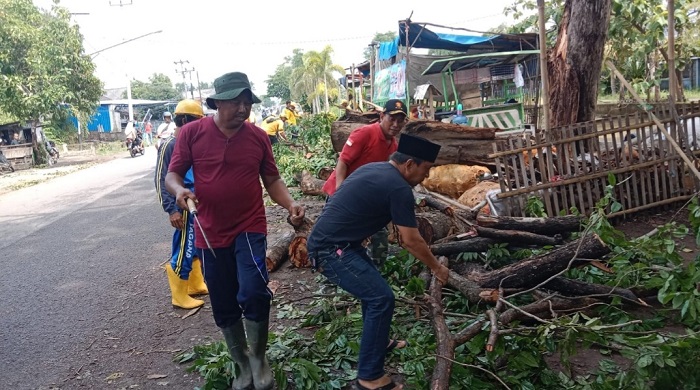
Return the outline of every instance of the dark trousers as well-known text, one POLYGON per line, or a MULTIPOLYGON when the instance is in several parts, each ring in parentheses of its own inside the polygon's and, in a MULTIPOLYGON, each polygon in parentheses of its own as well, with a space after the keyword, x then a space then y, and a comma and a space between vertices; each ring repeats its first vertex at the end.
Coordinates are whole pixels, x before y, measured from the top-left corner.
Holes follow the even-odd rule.
POLYGON ((267 286, 269 279, 265 263, 266 241, 266 235, 258 233, 240 233, 229 248, 215 248, 216 259, 208 248, 200 249, 204 271, 204 275, 208 290, 215 322, 218 327, 225 328, 232 326, 243 316, 251 321, 260 322, 268 319, 273 295, 267 286))
POLYGON ((356 247, 341 249, 336 247, 317 251, 312 255, 315 260, 317 269, 330 281, 350 293, 361 301, 362 309, 363 326, 358 363, 357 378, 364 380, 376 380, 384 375, 384 363, 386 352, 386 348, 389 343, 389 335, 395 304, 394 294, 391 288, 379 272, 364 247, 356 247))
POLYGON ((276 136, 268 135, 269 138, 272 145, 276 144, 277 142, 278 144, 278 137, 276 136))

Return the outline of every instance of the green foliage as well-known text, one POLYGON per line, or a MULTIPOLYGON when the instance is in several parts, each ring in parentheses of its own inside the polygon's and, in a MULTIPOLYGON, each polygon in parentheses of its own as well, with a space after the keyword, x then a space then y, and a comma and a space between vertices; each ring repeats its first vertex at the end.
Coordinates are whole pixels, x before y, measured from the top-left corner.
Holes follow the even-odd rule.
MULTIPOLYGON (((655 233, 629 241, 607 221, 606 215, 621 209, 613 194, 617 185, 615 177, 610 175, 605 193, 586 224, 586 232, 596 232, 613 250, 605 262, 614 272, 606 273, 595 267, 581 267, 568 271, 569 278, 608 285, 657 292, 660 309, 652 312, 627 311, 619 297, 587 307, 586 311, 560 312, 558 316, 542 322, 499 324, 500 334, 491 351, 487 350, 491 326, 484 314, 488 305, 470 303, 463 295, 449 288, 443 289, 443 314, 451 332, 457 333, 471 326, 480 326, 481 331, 455 350, 455 361, 450 380, 450 389, 501 389, 496 377, 512 389, 574 390, 657 389, 694 389, 700 387, 699 355, 700 338, 695 332, 700 314, 700 268, 698 259, 686 265, 675 242, 690 232, 685 226, 671 223, 659 227, 655 233), (581 375, 572 376, 573 360, 582 350, 597 351, 603 358, 595 369, 581 375), (551 357, 559 357, 563 368, 559 372, 550 369, 551 357)), ((311 297, 311 303, 302 307, 293 303, 279 303, 276 317, 295 323, 270 336, 269 354, 279 389, 341 389, 354 378, 361 331, 361 307, 357 301, 341 290, 321 286, 311 297)), ((436 340, 431 323, 424 317, 416 318, 416 309, 426 291, 425 281, 418 277, 424 267, 406 250, 388 258, 381 272, 391 285, 397 299, 391 334, 410 341, 410 345, 387 356, 387 370, 401 373, 408 388, 428 388, 431 373, 436 363, 436 340)), ((221 347, 210 347, 205 351, 184 353, 179 360, 194 362, 192 369, 207 377, 207 385, 229 381, 233 372, 221 347)), ((503 245, 494 245, 484 254, 462 253, 457 260, 482 260, 492 265, 536 254, 539 250, 510 251, 503 245)), ((521 296, 507 299, 512 305, 531 304, 533 297, 521 296)), ((698 224, 692 215, 693 235, 697 232, 698 224)), ((698 212, 696 200, 690 207, 691 213, 698 212)), ((317 139, 311 132, 307 139, 317 139)))
POLYGON ((700 204, 696 195, 691 200, 689 208, 689 223, 690 221, 692 231, 695 237, 697 247, 700 246, 700 204))
MULTIPOLYGON (((167 75, 160 73, 155 73, 150 76, 148 82, 136 80, 131 81, 132 98, 136 99, 159 100, 180 100, 182 95, 174 88, 171 80, 167 75)), ((123 98, 126 98, 125 92, 123 98)))
POLYGON ((544 203, 542 198, 534 196, 529 196, 527 200, 525 208, 525 212, 526 216, 531 217, 548 217, 546 212, 544 203))
POLYGON ((305 170, 314 175, 323 167, 335 167, 336 155, 332 147, 330 139, 331 123, 338 118, 330 114, 320 114, 301 118, 297 125, 301 128, 299 138, 294 145, 280 143, 273 145, 273 150, 280 173, 286 184, 290 186, 298 184, 297 175, 305 170))
POLYGON ((267 87, 266 96, 279 98, 282 101, 292 100, 292 96, 290 87, 292 83, 291 77, 293 69, 294 69, 303 65, 302 56, 303 58, 303 50, 294 48, 292 56, 287 56, 282 64, 278 65, 274 73, 266 79, 267 87))
POLYGON ((93 112, 102 93, 102 84, 94 75, 95 67, 90 57, 84 53, 83 38, 77 26, 71 24, 68 10, 55 4, 49 12, 40 10, 29 0, 0 0, 0 64, 0 109, 6 114, 22 120, 33 121, 61 115, 62 107, 68 107, 75 115, 84 120, 93 112))

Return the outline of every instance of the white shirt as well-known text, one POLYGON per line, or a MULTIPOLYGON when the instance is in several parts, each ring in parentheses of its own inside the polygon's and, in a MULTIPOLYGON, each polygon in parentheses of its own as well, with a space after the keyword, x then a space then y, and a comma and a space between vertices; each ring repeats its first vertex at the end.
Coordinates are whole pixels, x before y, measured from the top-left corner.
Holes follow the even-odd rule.
POLYGON ((169 123, 164 122, 160 124, 157 130, 157 136, 161 138, 166 138, 172 135, 176 126, 175 125, 174 121, 172 121, 169 123))

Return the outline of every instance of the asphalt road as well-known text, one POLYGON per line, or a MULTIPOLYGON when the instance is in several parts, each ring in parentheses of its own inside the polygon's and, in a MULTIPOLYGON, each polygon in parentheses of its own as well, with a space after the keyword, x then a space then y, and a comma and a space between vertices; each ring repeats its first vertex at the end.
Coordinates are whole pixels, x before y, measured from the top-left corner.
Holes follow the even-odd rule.
POLYGON ((0 196, 0 351, 0 389, 142 388, 190 389, 203 383, 197 375, 188 373, 171 359, 177 352, 219 337, 207 304, 198 314, 182 319, 186 312, 172 307, 165 273, 159 266, 167 259, 172 231, 157 201, 153 184, 155 152, 150 148, 144 157, 117 159, 0 196), (148 375, 166 376, 149 380, 148 375))

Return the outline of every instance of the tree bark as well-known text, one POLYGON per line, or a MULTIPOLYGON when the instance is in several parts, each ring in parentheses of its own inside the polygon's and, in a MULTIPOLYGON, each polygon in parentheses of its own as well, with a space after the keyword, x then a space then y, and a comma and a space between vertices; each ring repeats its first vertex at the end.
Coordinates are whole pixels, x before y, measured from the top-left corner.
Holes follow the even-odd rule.
POLYGON ((300 188, 303 193, 307 195, 325 195, 322 188, 326 181, 315 178, 307 171, 305 170, 295 176, 300 185, 300 188))
POLYGON ((416 219, 418 226, 419 233, 429 245, 440 239, 448 236, 453 228, 453 223, 450 217, 440 212, 426 212, 416 214, 416 219))
MULTIPOLYGON (((496 133, 494 129, 475 128, 432 121, 430 125, 425 125, 425 121, 415 121, 424 123, 410 126, 404 129, 404 133, 419 135, 442 146, 435 165, 456 164, 479 165, 493 165, 494 161, 487 156, 493 152, 493 136, 489 139, 490 134, 496 133)), ((335 121, 331 126, 331 141, 336 152, 340 152, 352 131, 367 124, 365 123, 335 121)))
POLYGON ((485 273, 473 272, 466 277, 483 288, 530 288, 542 282, 572 265, 579 263, 572 259, 579 258, 599 258, 611 251, 596 234, 589 234, 578 240, 570 242, 547 253, 507 266, 485 273))
POLYGON ((556 217, 542 218, 527 218, 503 217, 496 217, 484 215, 477 216, 478 225, 495 229, 510 230, 517 230, 546 235, 552 235, 580 231, 581 225, 583 221, 583 217, 572 215, 556 217))
POLYGON ((638 298, 632 291, 628 289, 583 282, 583 281, 569 279, 561 277, 557 277, 543 286, 544 288, 556 291, 568 296, 573 296, 578 297, 596 295, 596 298, 605 300, 605 297, 612 298, 613 295, 622 297, 630 301, 639 302, 638 298))
POLYGON ((494 229, 480 226, 476 226, 475 228, 479 236, 482 237, 495 239, 502 242, 530 245, 558 245, 562 243, 563 239, 561 235, 557 234, 553 237, 523 231, 513 230, 506 230, 494 229))
POLYGON ((308 256, 308 252, 306 244, 308 236, 313 228, 313 223, 309 218, 304 218, 303 222, 298 226, 294 226, 295 235, 289 246, 289 259, 291 264, 298 268, 309 268, 311 265, 308 256))
POLYGON ((488 238, 476 237, 460 241, 432 245, 430 248, 432 253, 437 256, 440 255, 447 256, 467 252, 485 252, 493 245, 499 243, 498 241, 488 238))
POLYGON ((602 68, 603 51, 607 35, 611 11, 611 0, 566 0, 555 46, 549 53, 548 64, 550 87, 550 123, 553 128, 594 119, 600 73, 602 68))
POLYGON ((295 235, 295 232, 287 232, 273 240, 266 250, 266 267, 268 272, 272 272, 276 270, 288 259, 289 247, 295 235))

